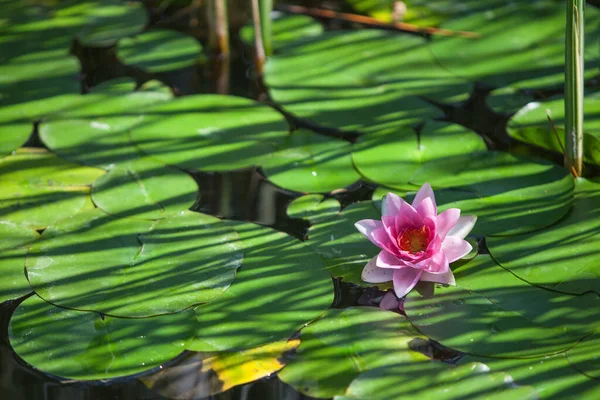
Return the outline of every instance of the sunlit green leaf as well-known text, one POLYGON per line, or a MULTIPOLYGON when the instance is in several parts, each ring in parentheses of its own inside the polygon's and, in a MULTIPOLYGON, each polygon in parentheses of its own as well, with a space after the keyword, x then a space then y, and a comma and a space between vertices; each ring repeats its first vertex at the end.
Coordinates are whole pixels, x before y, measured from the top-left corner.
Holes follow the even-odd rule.
MULTIPOLYGON (((301 15, 295 15, 277 14, 272 16, 272 37, 273 47, 276 51, 281 48, 285 47, 296 41, 307 37, 320 35, 323 31, 322 25, 317 21, 309 16, 301 15)), ((240 35, 246 44, 254 47, 254 27, 252 21, 240 30, 240 35)))
POLYGON ((244 249, 244 261, 235 281, 223 295, 214 301, 200 306, 196 308, 196 336, 187 349, 198 351, 225 351, 255 347, 267 343, 289 338, 305 324, 320 316, 330 305, 333 300, 332 282, 321 258, 303 243, 284 233, 250 223, 231 222, 227 224, 238 232, 244 249))
POLYGON ((59 377, 84 380, 106 379, 136 374, 150 369, 170 360, 183 351, 183 346, 193 333, 193 313, 188 311, 156 317, 139 319, 126 319, 103 316, 94 312, 87 312, 65 309, 53 306, 34 295, 23 302, 15 311, 10 321, 9 330, 10 343, 15 351, 25 362, 42 371, 59 377))
POLYGON ((142 317, 181 311, 193 305, 212 300, 220 295, 229 287, 241 262, 242 254, 237 234, 220 220, 212 216, 185 211, 156 222, 136 219, 116 219, 97 209, 81 213, 48 228, 29 252, 26 267, 27 274, 32 286, 38 295, 56 305, 77 309, 98 311, 110 315, 130 317, 142 317))

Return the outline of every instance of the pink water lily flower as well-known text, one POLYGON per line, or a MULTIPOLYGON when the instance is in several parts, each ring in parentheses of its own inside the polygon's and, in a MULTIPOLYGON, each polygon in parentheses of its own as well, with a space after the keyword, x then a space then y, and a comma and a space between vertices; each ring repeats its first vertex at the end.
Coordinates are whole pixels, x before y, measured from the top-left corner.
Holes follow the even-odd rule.
POLYGON ((373 243, 381 249, 380 253, 367 263, 362 273, 362 280, 371 283, 379 283, 392 281, 396 295, 402 297, 412 290, 419 281, 434 282, 455 285, 455 278, 448 264, 465 256, 472 250, 472 246, 463 238, 472 230, 477 218, 473 216, 460 216, 460 210, 456 208, 448 209, 438 215, 434 194, 430 185, 426 182, 417 193, 411 205, 395 194, 389 192, 382 204, 382 221, 368 219, 359 221, 355 225, 358 230, 373 243))

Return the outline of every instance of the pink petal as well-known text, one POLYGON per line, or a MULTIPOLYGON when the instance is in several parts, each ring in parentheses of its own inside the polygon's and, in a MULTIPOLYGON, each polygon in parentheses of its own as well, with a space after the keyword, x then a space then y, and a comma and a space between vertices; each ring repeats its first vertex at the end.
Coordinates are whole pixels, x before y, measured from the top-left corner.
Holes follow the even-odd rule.
POLYGON ((427 272, 423 272, 421 276, 421 281, 441 283, 442 284, 455 285, 455 279, 452 271, 448 270, 446 273, 440 274, 432 274, 427 272))
POLYGON ((470 233, 474 226, 477 220, 477 216, 466 215, 468 216, 461 216, 458 220, 456 224, 448 231, 447 236, 451 236, 456 237, 463 239, 470 233))
POLYGON ((396 225, 396 216, 382 216, 382 221, 386 231, 391 241, 396 242, 397 242, 398 233, 396 225))
POLYGON ((394 270, 393 276, 393 280, 394 290, 397 297, 403 297, 407 295, 410 291, 418 282, 422 274, 422 271, 411 268, 403 268, 394 270))
POLYGON ((373 243, 378 246, 379 246, 375 240, 372 235, 373 231, 377 229, 383 228, 382 222, 377 220, 365 219, 355 223, 356 229, 373 243))
POLYGON ((397 232, 401 232, 401 230, 408 228, 420 228, 423 224, 423 219, 411 205, 405 202, 404 201, 397 217, 396 224, 397 232))
POLYGON ((452 236, 447 236, 444 240, 442 244, 442 250, 445 254, 448 262, 452 262, 457 260, 465 256, 472 250, 472 246, 466 241, 460 238, 452 236))
POLYGON ((423 218, 428 217, 435 217, 436 215, 436 206, 434 202, 431 197, 425 197, 419 204, 416 208, 417 213, 423 218))
POLYGON ((400 306, 400 302, 396 297, 395 293, 392 291, 387 291, 385 295, 383 297, 379 304, 379 308, 385 310, 398 310, 400 306))
POLYGON ((439 214, 436 218, 436 232, 439 238, 443 240, 446 236, 449 231, 454 227, 459 220, 460 216, 460 209, 456 208, 451 208, 446 210, 439 214))
POLYGON ((378 254, 376 262, 376 266, 380 268, 392 268, 390 269, 406 268, 406 264, 401 260, 397 257, 391 253, 385 250, 383 250, 378 254))
POLYGON ((441 274, 447 272, 449 269, 449 263, 443 251, 439 251, 431 257, 416 264, 416 267, 430 273, 435 274, 441 274))
POLYGON ((425 183, 419 190, 416 195, 412 203, 413 208, 417 208, 422 201, 426 198, 430 198, 432 201, 435 210, 436 206, 435 197, 432 189, 429 183, 425 183))
POLYGON ((391 281, 393 278, 393 269, 386 269, 377 267, 376 264, 377 256, 375 256, 367 263, 362 272, 362 280, 369 283, 381 283, 391 281))
POLYGON ((381 213, 385 216, 394 216, 398 214, 403 204, 407 204, 402 198, 397 195, 393 193, 389 192, 385 198, 384 206, 381 213))
POLYGON ((396 241, 392 241, 388 233, 385 228, 380 228, 374 230, 371 235, 373 238, 375 244, 379 247, 397 256, 399 255, 399 251, 398 246, 396 241))

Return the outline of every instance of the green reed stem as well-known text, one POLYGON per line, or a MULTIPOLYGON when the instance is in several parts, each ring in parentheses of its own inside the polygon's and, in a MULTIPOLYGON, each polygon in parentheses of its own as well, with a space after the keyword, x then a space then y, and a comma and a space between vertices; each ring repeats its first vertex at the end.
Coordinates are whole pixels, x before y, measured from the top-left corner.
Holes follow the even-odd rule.
POLYGON ((271 13, 273 9, 273 0, 259 0, 260 8, 261 30, 261 35, 264 48, 265 55, 268 57, 272 55, 272 28, 271 13))
POLYGON ((258 76, 262 76, 263 67, 266 57, 265 53, 265 49, 263 39, 263 26, 262 15, 260 7, 260 0, 252 0, 252 10, 254 30, 255 46, 255 65, 258 76))
POLYGON ((584 14, 585 0, 567 0, 567 9, 566 39, 565 60, 566 69, 565 82, 565 130, 566 164, 572 163, 573 170, 579 177, 582 173, 583 159, 583 123, 584 119, 583 110, 584 80, 584 14))

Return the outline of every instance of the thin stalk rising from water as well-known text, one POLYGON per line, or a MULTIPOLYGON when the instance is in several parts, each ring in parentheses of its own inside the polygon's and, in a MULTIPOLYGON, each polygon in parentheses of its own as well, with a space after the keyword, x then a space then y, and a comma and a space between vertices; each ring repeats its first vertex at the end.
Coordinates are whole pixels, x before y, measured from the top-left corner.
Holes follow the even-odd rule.
POLYGON ((271 15, 273 8, 273 0, 259 0, 260 9, 261 29, 261 34, 265 55, 268 57, 272 55, 272 28, 271 15))
POLYGON ((565 164, 572 163, 573 168, 577 175, 581 176, 583 163, 583 119, 584 69, 584 14, 585 0, 567 0, 567 7, 565 65, 565 139, 566 151, 565 164))
POLYGON ((263 71, 263 67, 265 60, 265 49, 263 40, 264 34, 263 30, 264 28, 259 2, 261 0, 252 0, 252 11, 254 27, 255 47, 255 63, 257 75, 261 76, 263 71))

